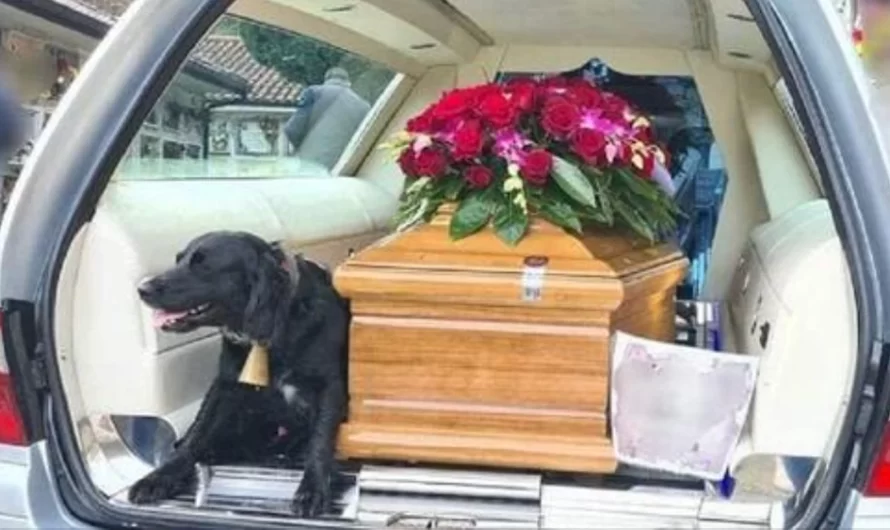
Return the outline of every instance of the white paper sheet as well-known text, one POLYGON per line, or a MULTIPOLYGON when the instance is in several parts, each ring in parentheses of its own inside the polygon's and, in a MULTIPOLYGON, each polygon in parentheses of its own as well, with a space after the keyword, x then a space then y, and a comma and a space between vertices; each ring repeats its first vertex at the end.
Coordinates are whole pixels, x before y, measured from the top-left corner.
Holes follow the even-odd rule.
POLYGON ((611 400, 610 409, 613 443, 618 461, 626 464, 699 477, 706 480, 721 480, 724 475, 746 419, 756 382, 758 358, 752 356, 732 354, 652 341, 616 331, 612 343, 611 400))

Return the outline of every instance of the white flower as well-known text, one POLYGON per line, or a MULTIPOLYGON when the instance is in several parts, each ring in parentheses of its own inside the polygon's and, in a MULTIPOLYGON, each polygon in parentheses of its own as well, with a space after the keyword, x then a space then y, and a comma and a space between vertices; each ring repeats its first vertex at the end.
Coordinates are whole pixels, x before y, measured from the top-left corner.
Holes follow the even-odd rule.
POLYGON ((517 174, 506 179, 503 185, 503 190, 508 193, 515 191, 521 191, 523 188, 523 182, 521 178, 517 174))
POLYGON ((396 228, 396 232, 403 232, 407 230, 420 222, 429 204, 429 199, 426 198, 422 199, 417 208, 413 213, 411 217, 407 219, 396 228))
POLYGON ((420 191, 432 180, 428 177, 421 177, 409 186, 407 190, 406 189, 406 194, 411 195, 415 194, 420 191))
POLYGON ((427 147, 431 146, 433 142, 431 136, 424 134, 418 134, 412 146, 415 152, 418 153, 427 147))
POLYGON ((524 194, 520 192, 513 198, 513 203, 520 207, 521 210, 526 214, 528 213, 528 209, 527 202, 526 198, 524 194))

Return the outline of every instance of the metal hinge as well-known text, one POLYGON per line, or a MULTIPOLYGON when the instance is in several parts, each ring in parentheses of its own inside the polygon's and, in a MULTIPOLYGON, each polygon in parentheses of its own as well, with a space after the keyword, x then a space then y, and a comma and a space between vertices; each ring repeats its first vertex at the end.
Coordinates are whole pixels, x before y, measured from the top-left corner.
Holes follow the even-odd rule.
POLYGON ((860 437, 865 435, 872 421, 872 417, 874 413, 875 404, 874 387, 867 385, 863 390, 863 394, 861 397, 860 405, 854 422, 853 431, 856 436, 860 437))
POLYGON ((48 378, 46 362, 46 349, 43 342, 39 342, 35 347, 34 356, 29 363, 29 367, 32 383, 35 390, 44 390, 48 388, 48 378))
POLYGON ((890 345, 880 342, 875 342, 872 346, 868 362, 868 372, 861 392, 859 408, 854 422, 853 429, 854 435, 858 437, 865 436, 872 421, 875 410, 877 394, 877 384, 884 358, 890 353, 890 345))
POLYGON ((468 517, 450 517, 404 514, 400 513, 392 516, 383 524, 387 528, 396 528, 445 529, 451 529, 460 530, 476 528, 477 524, 474 518, 468 517))

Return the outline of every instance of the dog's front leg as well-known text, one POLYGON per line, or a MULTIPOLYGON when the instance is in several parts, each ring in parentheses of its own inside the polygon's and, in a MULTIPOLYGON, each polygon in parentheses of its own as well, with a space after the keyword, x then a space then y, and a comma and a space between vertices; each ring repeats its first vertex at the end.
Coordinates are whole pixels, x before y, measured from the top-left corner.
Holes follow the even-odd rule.
POLYGON ((331 477, 337 433, 344 416, 344 408, 346 403, 345 386, 339 378, 327 383, 320 393, 314 424, 310 426, 310 433, 305 455, 304 476, 295 494, 292 504, 293 512, 304 517, 313 517, 323 514, 331 507, 331 477))
POLYGON ((194 421, 185 434, 177 443, 176 447, 169 460, 134 484, 128 492, 129 501, 136 504, 153 503, 186 492, 193 484, 195 477, 195 464, 203 459, 212 448, 213 431, 218 430, 218 424, 222 414, 226 414, 225 407, 227 388, 233 384, 217 379, 212 385, 201 405, 194 421))

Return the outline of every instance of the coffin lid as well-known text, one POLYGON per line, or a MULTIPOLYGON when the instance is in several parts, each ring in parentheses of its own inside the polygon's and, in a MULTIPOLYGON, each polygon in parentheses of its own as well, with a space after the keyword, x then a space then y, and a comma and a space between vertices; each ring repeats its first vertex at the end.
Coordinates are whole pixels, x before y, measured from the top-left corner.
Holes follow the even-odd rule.
POLYGON ((429 223, 418 225, 406 231, 392 234, 365 249, 343 265, 348 268, 359 266, 363 267, 433 271, 467 270, 491 273, 517 273, 529 266, 545 265, 548 275, 558 275, 622 279, 685 258, 675 245, 665 243, 653 245, 646 241, 613 229, 587 231, 583 237, 572 235, 545 220, 534 218, 525 237, 513 248, 502 242, 490 228, 458 241, 452 241, 449 236, 450 208, 444 208, 429 223))

